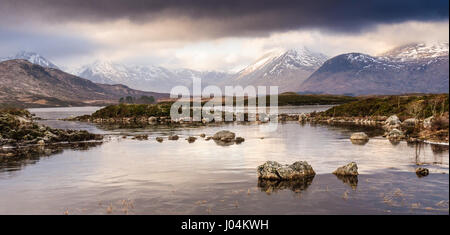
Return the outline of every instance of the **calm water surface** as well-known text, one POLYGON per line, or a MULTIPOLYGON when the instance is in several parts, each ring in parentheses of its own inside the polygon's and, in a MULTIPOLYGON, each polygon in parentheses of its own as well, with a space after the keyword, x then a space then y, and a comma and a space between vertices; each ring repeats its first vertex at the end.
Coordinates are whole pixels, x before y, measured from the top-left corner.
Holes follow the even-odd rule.
MULTIPOLYGON (((448 147, 426 145, 408 145, 404 142, 393 144, 381 137, 373 137, 366 145, 353 145, 348 138, 355 131, 348 128, 317 125, 303 125, 293 122, 280 124, 276 132, 263 132, 258 125, 250 124, 243 125, 237 124, 191 128, 187 127, 172 128, 162 127, 106 130, 89 124, 54 120, 59 118, 90 113, 99 108, 34 109, 30 110, 46 120, 40 121, 54 127, 84 129, 95 132, 107 134, 106 141, 101 145, 81 150, 68 149, 53 155, 0 163, 0 214, 227 214, 449 214, 449 164, 448 147), (315 178, 307 182, 294 182, 274 183, 257 180, 256 167, 268 160, 274 160, 285 164, 301 160, 308 161, 317 173, 315 178), (212 141, 206 141, 200 138, 190 145, 184 138, 192 135, 197 136, 203 133, 211 135, 222 129, 230 130, 245 138, 245 142, 239 145, 221 146, 212 141), (329 173, 351 161, 357 161, 361 175, 357 178, 341 179, 329 173), (420 178, 413 172, 419 163, 432 171, 429 176, 420 178), (180 141, 155 142, 155 137, 161 136, 166 137, 173 134, 181 135, 180 141), (149 140, 140 141, 131 139, 133 135, 146 133, 150 136, 149 140)), ((311 111, 311 107, 289 107, 293 113, 311 111)))

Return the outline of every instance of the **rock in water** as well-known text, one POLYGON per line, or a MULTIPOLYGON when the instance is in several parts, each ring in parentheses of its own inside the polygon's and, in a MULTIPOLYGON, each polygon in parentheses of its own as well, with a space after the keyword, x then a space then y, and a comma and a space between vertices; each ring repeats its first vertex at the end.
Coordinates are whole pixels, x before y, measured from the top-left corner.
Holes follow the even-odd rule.
POLYGON ((346 176, 357 176, 358 174, 358 168, 356 163, 354 162, 352 162, 344 166, 340 167, 333 172, 333 174, 337 175, 346 176))
POLYGON ((405 136, 403 132, 397 129, 392 129, 387 135, 386 137, 390 140, 400 140, 404 138, 405 136))
POLYGON ((194 143, 195 142, 197 138, 192 136, 189 137, 185 139, 190 143, 194 143))
POLYGON ((291 180, 311 177, 315 177, 315 173, 312 167, 305 161, 300 161, 296 162, 291 165, 282 165, 277 162, 273 161, 268 161, 257 168, 258 178, 262 179, 275 180, 291 180))
POLYGON ((359 132, 357 133, 353 133, 350 138, 352 140, 369 140, 369 137, 363 132, 359 132))
POLYGON ((307 118, 307 116, 303 113, 299 115, 299 117, 298 121, 301 123, 302 123, 306 122, 307 118))
POLYGON ((156 137, 156 141, 160 142, 161 144, 163 142, 163 138, 161 137, 156 137))
POLYGON ((217 132, 213 137, 214 140, 218 140, 226 142, 229 142, 234 141, 236 134, 232 132, 224 130, 224 131, 217 132))
POLYGON ((179 138, 179 136, 177 135, 172 135, 174 136, 170 136, 169 135, 168 140, 178 140, 179 138))
POLYGON ((236 144, 239 144, 245 141, 246 140, 242 137, 237 137, 235 140, 236 144))
POLYGON ((416 172, 417 176, 421 177, 428 176, 429 174, 429 170, 426 168, 422 168, 420 167, 416 169, 416 172))

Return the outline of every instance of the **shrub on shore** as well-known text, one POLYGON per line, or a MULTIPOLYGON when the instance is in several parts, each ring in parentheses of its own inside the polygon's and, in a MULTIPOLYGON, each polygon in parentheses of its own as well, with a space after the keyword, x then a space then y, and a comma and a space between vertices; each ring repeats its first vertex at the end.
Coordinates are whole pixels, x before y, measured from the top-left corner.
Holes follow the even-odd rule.
POLYGON ((166 104, 120 104, 118 105, 111 105, 97 111, 90 116, 93 118, 113 118, 134 117, 139 117, 162 116, 170 116, 170 105, 166 104))
POLYGON ((449 98, 448 94, 438 94, 436 95, 416 95, 394 96, 372 97, 340 105, 332 108, 322 113, 323 116, 338 117, 359 117, 382 116, 388 116, 396 114, 398 116, 402 119, 411 118, 419 118, 423 119, 432 116, 441 116, 449 111, 449 98))

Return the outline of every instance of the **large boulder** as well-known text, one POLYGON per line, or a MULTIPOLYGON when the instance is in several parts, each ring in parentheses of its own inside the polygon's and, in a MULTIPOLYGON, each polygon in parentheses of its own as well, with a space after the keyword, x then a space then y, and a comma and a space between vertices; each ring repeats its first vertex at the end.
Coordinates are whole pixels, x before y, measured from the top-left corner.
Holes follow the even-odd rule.
POLYGON ((394 129, 400 129, 402 125, 402 124, 400 120, 396 115, 392 115, 386 120, 384 125, 383 128, 385 130, 388 132, 394 129))
POLYGON ((290 180, 306 178, 315 176, 315 173, 312 167, 305 161, 300 161, 296 162, 291 165, 283 165, 277 162, 273 161, 268 161, 257 168, 258 177, 259 179, 276 180, 290 180))
POLYGON ((393 125, 397 125, 401 124, 401 122, 399 118, 398 119, 397 115, 394 115, 390 116, 387 120, 386 118, 385 124, 388 125, 392 126, 393 125))
POLYGON ((235 133, 225 130, 222 131, 218 132, 213 136, 214 141, 215 140, 226 142, 229 142, 234 141, 236 136, 235 133))
POLYGON ((363 132, 356 132, 358 133, 353 133, 350 138, 352 140, 369 140, 369 139, 368 135, 363 132))
POLYGON ((357 176, 358 174, 358 168, 356 163, 354 162, 352 162, 344 166, 338 168, 332 173, 336 175, 347 176, 357 176))

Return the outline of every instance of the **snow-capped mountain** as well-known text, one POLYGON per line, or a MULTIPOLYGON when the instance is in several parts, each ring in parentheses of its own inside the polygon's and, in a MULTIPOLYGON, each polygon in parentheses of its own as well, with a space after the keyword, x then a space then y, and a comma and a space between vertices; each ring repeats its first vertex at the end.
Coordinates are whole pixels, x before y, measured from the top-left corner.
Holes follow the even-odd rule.
POLYGON ((0 58, 0 62, 3 61, 9 60, 18 59, 26 60, 34 64, 35 64, 48 68, 58 69, 58 66, 57 66, 50 61, 44 57, 36 53, 32 52, 21 51, 14 56, 7 57, 3 58, 0 58))
POLYGON ((314 52, 306 48, 300 48, 298 49, 292 49, 282 53, 277 53, 277 52, 266 54, 257 61, 235 75, 231 82, 232 84, 245 86, 249 85, 260 86, 279 86, 279 92, 293 91, 297 91, 304 80, 305 80, 318 68, 327 60, 326 56, 322 54, 314 52))
POLYGON ((383 54, 382 56, 376 57, 359 53, 352 53, 339 55, 327 61, 303 83, 299 91, 303 93, 351 94, 356 95, 379 94, 422 93, 448 93, 449 87, 449 70, 448 43, 446 44, 427 45, 423 44, 412 44, 400 47, 383 54))
POLYGON ((215 72, 203 72, 187 69, 182 69, 170 70, 163 67, 155 66, 131 66, 117 63, 102 61, 97 61, 92 64, 84 66, 76 70, 72 71, 75 75, 85 78, 98 83, 113 84, 123 84, 135 89, 147 91, 170 92, 173 87, 181 85, 191 88, 193 77, 201 78, 203 85, 210 84, 229 76, 227 73, 215 72))
POLYGON ((449 55, 449 43, 448 42, 444 43, 437 43, 433 44, 417 43, 410 44, 393 49, 380 55, 382 57, 392 60, 402 62, 413 61, 436 58, 449 55))

